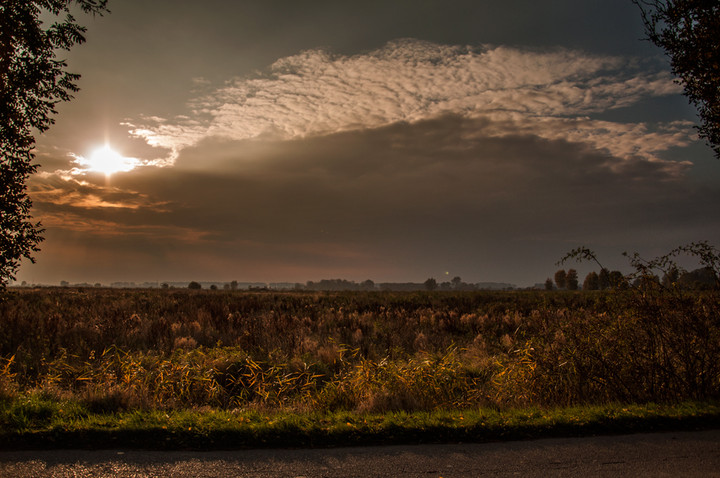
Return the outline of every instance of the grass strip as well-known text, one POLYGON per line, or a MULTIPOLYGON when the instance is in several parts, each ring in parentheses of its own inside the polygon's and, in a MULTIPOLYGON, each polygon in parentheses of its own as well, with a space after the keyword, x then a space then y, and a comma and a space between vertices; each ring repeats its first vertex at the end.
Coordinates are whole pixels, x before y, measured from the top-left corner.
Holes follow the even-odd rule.
POLYGON ((77 403, 49 400, 36 396, 25 396, 0 405, 0 449, 91 448, 186 449, 202 450, 281 447, 285 448, 434 443, 478 442, 678 430, 720 428, 720 402, 687 402, 676 404, 613 404, 551 409, 535 408, 496 410, 491 409, 439 410, 428 412, 392 412, 381 414, 364 414, 352 412, 319 413, 303 413, 212 410, 144 411, 138 410, 106 414, 90 413, 77 403))

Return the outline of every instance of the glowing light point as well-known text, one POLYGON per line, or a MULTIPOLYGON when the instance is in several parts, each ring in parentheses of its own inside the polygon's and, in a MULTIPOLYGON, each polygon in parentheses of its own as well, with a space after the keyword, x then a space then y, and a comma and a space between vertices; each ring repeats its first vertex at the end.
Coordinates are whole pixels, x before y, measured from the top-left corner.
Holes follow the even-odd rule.
POLYGON ((89 171, 103 173, 107 176, 121 172, 127 172, 132 170, 139 165, 139 161, 135 158, 129 158, 123 156, 109 146, 106 145, 93 151, 88 158, 78 157, 76 163, 84 167, 89 171))

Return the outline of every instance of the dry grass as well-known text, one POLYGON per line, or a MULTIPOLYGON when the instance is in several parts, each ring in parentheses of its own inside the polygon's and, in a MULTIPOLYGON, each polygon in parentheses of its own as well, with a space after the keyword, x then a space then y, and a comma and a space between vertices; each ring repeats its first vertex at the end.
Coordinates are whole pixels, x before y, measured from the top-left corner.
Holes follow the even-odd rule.
POLYGON ((586 403, 670 401, 720 399, 720 315, 717 291, 638 294, 633 291, 593 293, 497 292, 440 293, 279 293, 167 290, 92 290, 48 289, 14 291, 0 307, 0 399, 32 391, 77 399, 93 410, 212 408, 234 409, 323 411, 346 410, 377 412, 400 410, 411 411, 485 406, 566 405, 586 403))

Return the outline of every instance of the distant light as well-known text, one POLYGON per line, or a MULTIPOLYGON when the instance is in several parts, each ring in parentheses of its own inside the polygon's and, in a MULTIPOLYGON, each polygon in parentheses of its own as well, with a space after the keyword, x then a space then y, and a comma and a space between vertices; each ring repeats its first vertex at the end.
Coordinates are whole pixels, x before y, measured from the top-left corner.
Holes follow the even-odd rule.
POLYGON ((113 149, 108 145, 95 149, 88 158, 76 156, 75 163, 83 167, 88 171, 103 173, 107 176, 117 173, 130 171, 137 167, 140 163, 139 159, 133 158, 125 157, 113 149))

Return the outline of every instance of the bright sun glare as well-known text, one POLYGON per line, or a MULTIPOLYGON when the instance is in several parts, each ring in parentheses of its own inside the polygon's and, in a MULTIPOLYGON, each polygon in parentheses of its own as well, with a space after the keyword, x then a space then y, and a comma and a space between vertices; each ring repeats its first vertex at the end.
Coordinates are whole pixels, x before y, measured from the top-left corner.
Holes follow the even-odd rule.
POLYGON ((129 158, 123 156, 106 144, 105 146, 96 149, 86 158, 78 158, 77 163, 83 166, 90 171, 103 173, 107 176, 120 172, 128 172, 135 168, 138 164, 137 158, 129 158))

